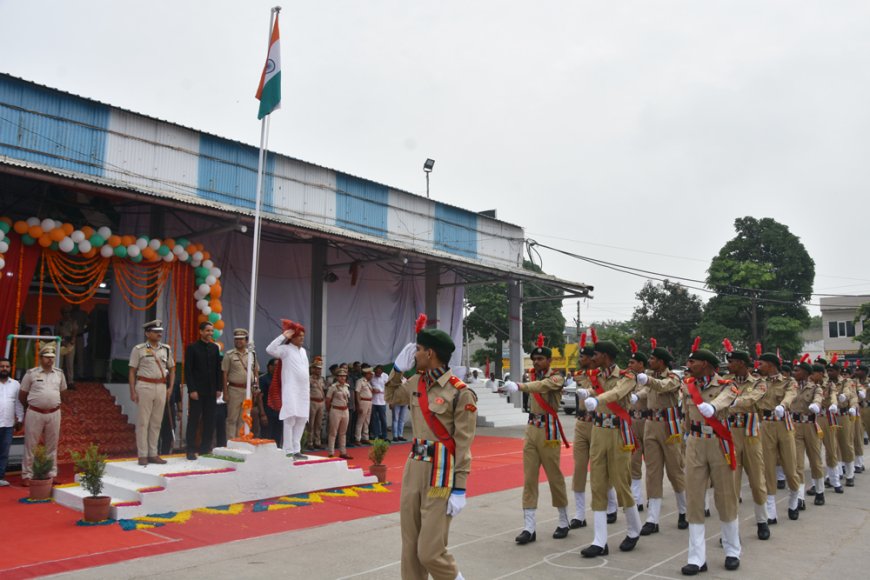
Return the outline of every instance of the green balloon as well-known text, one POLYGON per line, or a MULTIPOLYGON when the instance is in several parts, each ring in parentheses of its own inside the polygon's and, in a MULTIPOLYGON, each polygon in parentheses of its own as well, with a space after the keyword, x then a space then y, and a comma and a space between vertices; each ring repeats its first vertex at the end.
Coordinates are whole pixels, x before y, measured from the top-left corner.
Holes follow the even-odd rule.
POLYGON ((27 246, 33 245, 34 244, 36 240, 28 234, 23 234, 22 237, 22 243, 27 246))
POLYGON ((143 258, 141 254, 137 254, 136 256, 132 257, 131 256, 131 260, 135 263, 138 263, 142 261, 143 258))
POLYGON ((186 249, 187 247, 190 243, 190 241, 185 238, 178 238, 180 239, 176 240, 176 244, 186 249))
POLYGON ((208 318, 209 322, 214 323, 220 320, 220 316, 218 313, 212 312, 208 315, 208 318))
POLYGON ((4 222, 0 222, 0 229, 5 233, 3 234, 8 233, 11 227, 9 223, 4 222))
POLYGON ((99 233, 93 233, 89 240, 93 248, 98 248, 104 245, 106 241, 99 233))
POLYGON ((120 258, 123 258, 127 256, 127 249, 124 245, 119 245, 114 248, 114 255, 120 258))
POLYGON ((161 245, 157 252, 161 257, 165 256, 170 253, 170 249, 165 245, 161 245))
POLYGON ((74 245, 72 249, 73 250, 70 250, 69 254, 74 255, 78 254, 79 252, 78 246, 76 245, 74 245))
POLYGON ((215 339, 221 338, 222 332, 223 331, 215 329, 213 335, 215 339))
POLYGON ((200 284, 204 283, 205 278, 209 275, 209 270, 206 268, 201 266, 196 268, 195 268, 194 272, 196 277, 201 280, 200 284))
POLYGON ((49 249, 57 251, 59 248, 59 243, 57 242, 52 242, 49 249))

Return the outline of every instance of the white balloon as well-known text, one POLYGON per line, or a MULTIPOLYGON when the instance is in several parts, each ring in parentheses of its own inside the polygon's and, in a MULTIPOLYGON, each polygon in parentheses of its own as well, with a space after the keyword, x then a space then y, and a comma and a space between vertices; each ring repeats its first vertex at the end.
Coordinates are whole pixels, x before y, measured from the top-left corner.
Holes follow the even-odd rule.
POLYGON ((0 231, 0 241, 2 241, 6 236, 6 235, 1 228, 0 231))
POLYGON ((158 239, 153 239, 148 242, 148 246, 150 247, 154 250, 158 250, 162 244, 162 242, 158 239))
POLYGON ((6 253, 8 250, 9 246, 7 241, 3 240, 1 241, 0 242, 0 254, 6 253))
POLYGON ((110 245, 106 244, 101 247, 100 252, 101 256, 105 258, 109 258, 114 254, 114 250, 110 245))
POLYGON ((172 262, 174 259, 175 258, 173 254, 171 252, 162 257, 165 262, 172 262))
POLYGON ((27 225, 31 227, 33 226, 40 225, 41 221, 39 218, 35 217, 31 217, 26 220, 27 225))
POLYGON ((44 232, 47 232, 56 228, 54 220, 47 218, 42 220, 40 224, 44 232))
POLYGON ((202 262, 203 258, 203 256, 202 252, 198 251, 193 254, 193 259, 198 262, 202 262))
POLYGON ((201 262, 193 258, 191 258, 191 266, 194 268, 196 268, 200 266, 201 264, 201 262))
POLYGON ((187 262, 189 259, 189 254, 185 251, 181 251, 183 252, 179 255, 179 259, 184 262, 187 262))
POLYGON ((70 236, 73 242, 77 244, 85 240, 85 235, 82 231, 78 230, 75 230, 70 236))
POLYGON ((0 258, 0 270, 3 270, 5 266, 5 261, 1 256, 0 258))
POLYGON ((110 228, 106 226, 101 226, 103 227, 98 228, 97 232, 104 240, 108 240, 108 239, 112 234, 112 232, 110 228))
POLYGON ((128 246, 127 247, 127 253, 129 257, 133 258, 141 254, 141 249, 136 244, 132 244, 128 246))
POLYGON ((205 295, 209 294, 210 290, 210 286, 206 284, 201 284, 198 288, 199 291, 204 295, 205 295))
POLYGON ((205 307, 201 309, 202 314, 207 315, 209 315, 211 312, 211 307, 207 305, 205 307))
POLYGON ((221 277, 222 272, 221 272, 220 268, 216 267, 212 267, 210 272, 212 276, 214 276, 216 279, 221 277))
POLYGON ((65 237, 59 244, 58 246, 61 251, 68 253, 74 249, 75 244, 70 237, 65 237))
POLYGON ((207 306, 208 306, 208 302, 204 299, 200 299, 196 301, 196 306, 198 310, 201 310, 207 306))
POLYGON ((213 286, 216 282, 217 281, 215 277, 211 275, 210 275, 205 278, 205 285, 206 283, 209 287, 213 286))
POLYGON ((204 267, 210 270, 214 265, 212 261, 209 258, 208 260, 204 260, 202 263, 203 267, 204 267))
POLYGON ((176 256, 180 256, 184 251, 183 247, 177 244, 172 248, 172 253, 176 255, 176 256))
POLYGON ((148 240, 146 240, 146 239, 141 237, 136 240, 135 244, 141 249, 145 249, 149 244, 148 240))
POLYGON ((86 240, 82 240, 78 245, 79 249, 80 252, 85 253, 89 252, 92 248, 92 245, 90 241, 86 240))

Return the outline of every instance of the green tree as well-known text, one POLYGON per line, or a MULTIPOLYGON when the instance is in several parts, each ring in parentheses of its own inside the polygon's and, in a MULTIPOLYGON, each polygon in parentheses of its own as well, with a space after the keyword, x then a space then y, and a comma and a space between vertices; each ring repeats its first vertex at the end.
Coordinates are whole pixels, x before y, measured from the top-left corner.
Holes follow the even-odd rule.
MULTIPOLYGON (((800 333, 810 320, 805 304, 810 300, 815 274, 814 262, 797 236, 791 233, 787 226, 769 218, 744 217, 735 220, 736 236, 725 244, 708 269, 707 286, 718 293, 706 305, 699 330, 733 332, 729 338, 737 345, 752 349, 755 341, 761 341, 766 351, 773 351, 779 347, 784 358, 790 358, 799 352, 802 344, 800 333)), ((704 344, 710 346, 715 337, 704 335, 704 344)), ((721 350, 721 345, 716 345, 715 351, 721 350)))
POLYGON ((703 307, 701 299, 679 284, 664 280, 660 285, 649 280, 636 295, 641 304, 634 309, 632 322, 638 336, 643 337, 643 343, 638 339, 639 348, 644 351, 648 350, 648 338, 655 337, 660 346, 670 349, 677 359, 681 360, 688 356, 694 336, 693 332, 701 322, 703 307))
POLYGON ((870 324, 867 324, 867 320, 870 320, 870 302, 862 304, 856 311, 856 315, 854 319, 854 323, 856 327, 860 322, 862 325, 862 332, 854 337, 853 340, 859 344, 859 352, 863 352, 865 344, 870 344, 870 324))
MULTIPOLYGON (((596 322, 589 325, 595 328, 598 340, 608 340, 614 342, 619 350, 619 354, 615 362, 624 369, 630 356, 630 339, 639 340, 633 321, 623 321, 607 320, 600 322, 596 322)), ((588 342, 591 344, 591 337, 588 342)))

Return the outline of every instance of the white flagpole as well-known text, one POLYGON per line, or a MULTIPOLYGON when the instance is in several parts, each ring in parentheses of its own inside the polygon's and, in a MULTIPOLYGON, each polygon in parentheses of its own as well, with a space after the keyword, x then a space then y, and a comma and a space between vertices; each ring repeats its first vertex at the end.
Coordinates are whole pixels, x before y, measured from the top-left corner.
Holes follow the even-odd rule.
MULTIPOLYGON (((262 193, 268 136, 269 123, 270 115, 266 115, 261 121, 261 132, 256 187, 251 277, 250 290, 249 325, 248 329, 249 335, 249 344, 253 343, 254 338, 257 295, 261 225, 261 215, 262 193)), ((246 400, 252 400, 252 393, 253 349, 249 347, 248 351, 246 377, 246 400)), ((275 20, 281 8, 275 7, 271 9, 268 36, 268 42, 270 43, 275 20)), ((250 429, 246 421, 244 427, 245 434, 250 433, 250 429)), ((237 434, 227 434, 232 438, 237 434)), ((249 414, 249 410, 244 412, 249 414)))

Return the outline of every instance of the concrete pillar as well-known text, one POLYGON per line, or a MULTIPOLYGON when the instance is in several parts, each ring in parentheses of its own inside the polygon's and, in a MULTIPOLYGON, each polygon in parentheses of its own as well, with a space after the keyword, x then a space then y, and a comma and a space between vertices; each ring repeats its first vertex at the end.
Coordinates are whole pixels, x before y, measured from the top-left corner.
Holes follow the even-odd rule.
MULTIPOLYGON (((518 280, 508 281, 508 303, 510 370, 510 379, 516 382, 522 381, 523 367, 522 328, 522 282, 518 280)), ((512 398, 513 405, 518 408, 522 406, 522 394, 512 398)))
POLYGON ((327 286, 324 281, 324 276, 327 270, 327 242, 322 239, 316 239, 312 241, 311 252, 311 285, 310 292, 311 296, 310 321, 306 339, 309 356, 312 360, 314 356, 321 355, 326 361, 326 353, 325 355, 327 322, 326 318, 327 286))
POLYGON ((438 324, 438 286, 440 282, 440 265, 432 261, 426 261, 425 274, 425 312, 427 316, 427 327, 436 327, 438 324))

